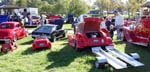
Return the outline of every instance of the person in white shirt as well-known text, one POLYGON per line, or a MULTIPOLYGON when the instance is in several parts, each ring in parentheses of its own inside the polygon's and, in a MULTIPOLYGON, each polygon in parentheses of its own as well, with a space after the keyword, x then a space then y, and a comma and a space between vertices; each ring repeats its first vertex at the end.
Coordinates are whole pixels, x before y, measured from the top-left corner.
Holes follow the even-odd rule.
POLYGON ((115 26, 117 30, 117 40, 120 40, 121 38, 122 31, 121 30, 123 26, 124 22, 124 18, 118 11, 114 11, 115 17, 115 26))
POLYGON ((106 17, 104 17, 103 20, 100 25, 100 28, 103 29, 105 28, 106 30, 106 17))
POLYGON ((45 14, 41 14, 41 25, 44 25, 46 20, 46 15, 45 14))

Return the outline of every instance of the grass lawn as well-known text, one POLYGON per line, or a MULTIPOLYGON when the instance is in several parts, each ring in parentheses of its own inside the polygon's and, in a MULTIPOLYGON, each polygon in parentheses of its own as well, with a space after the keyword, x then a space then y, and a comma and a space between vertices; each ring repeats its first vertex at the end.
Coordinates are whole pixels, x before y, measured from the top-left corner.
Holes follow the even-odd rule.
POLYGON ((17 41, 19 48, 14 51, 15 52, 10 52, 6 54, 0 54, 0 72, 150 72, 150 56, 150 49, 144 47, 131 44, 127 42, 119 42, 114 40, 115 46, 120 51, 128 53, 135 52, 139 53, 141 57, 140 61, 144 63, 145 65, 144 67, 140 67, 134 68, 135 67, 130 67, 126 69, 120 70, 114 70, 113 68, 109 67, 108 67, 104 70, 96 69, 94 66, 95 59, 95 55, 90 52, 90 50, 86 50, 82 52, 77 52, 67 44, 67 38, 60 39, 59 41, 52 43, 52 48, 50 49, 46 49, 42 50, 34 51, 31 50, 31 47, 33 40, 30 35, 27 37, 17 41))
POLYGON ((64 24, 63 27, 63 29, 72 29, 72 24, 64 24))

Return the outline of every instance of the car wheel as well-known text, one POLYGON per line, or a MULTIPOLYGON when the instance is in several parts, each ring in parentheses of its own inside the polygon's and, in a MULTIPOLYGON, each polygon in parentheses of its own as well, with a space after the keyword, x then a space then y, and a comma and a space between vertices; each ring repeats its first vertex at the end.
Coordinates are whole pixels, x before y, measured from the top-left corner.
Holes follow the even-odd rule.
POLYGON ((34 39, 37 37, 32 37, 34 39))
POLYGON ((51 41, 54 42, 58 39, 54 36, 54 37, 51 38, 51 41))
POLYGON ((51 49, 51 46, 48 46, 49 49, 51 49))
POLYGON ((66 37, 66 36, 65 32, 62 37, 66 37))
POLYGON ((77 45, 77 43, 75 43, 75 50, 79 52, 80 52, 84 49, 81 48, 78 48, 77 45))
POLYGON ((18 38, 17 39, 17 35, 15 35, 14 38, 14 40, 12 41, 16 42, 18 38))
POLYGON ((11 50, 8 48, 4 48, 3 53, 6 53, 11 50))

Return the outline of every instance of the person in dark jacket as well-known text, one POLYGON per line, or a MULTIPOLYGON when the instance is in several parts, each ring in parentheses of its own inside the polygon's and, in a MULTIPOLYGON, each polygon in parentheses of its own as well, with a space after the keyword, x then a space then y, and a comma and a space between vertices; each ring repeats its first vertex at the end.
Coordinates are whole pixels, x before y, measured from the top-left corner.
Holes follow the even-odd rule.
POLYGON ((106 26, 110 33, 110 35, 113 41, 114 31, 114 25, 112 21, 114 20, 108 20, 110 19, 106 18, 106 26))

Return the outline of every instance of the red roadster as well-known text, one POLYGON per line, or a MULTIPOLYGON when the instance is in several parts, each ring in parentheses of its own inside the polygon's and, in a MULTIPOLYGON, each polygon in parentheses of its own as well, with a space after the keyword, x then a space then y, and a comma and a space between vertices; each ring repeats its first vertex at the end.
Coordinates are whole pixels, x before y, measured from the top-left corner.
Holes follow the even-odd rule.
POLYGON ((87 17, 89 18, 84 18, 84 22, 77 24, 75 31, 75 34, 73 35, 69 35, 68 38, 69 45, 76 48, 76 50, 80 50, 85 48, 86 47, 101 46, 108 46, 113 45, 112 40, 109 33, 106 29, 100 29, 100 24, 102 20, 101 18, 91 17, 87 17))
POLYGON ((47 37, 45 36, 46 37, 42 36, 41 37, 37 37, 34 41, 34 43, 32 45, 32 50, 35 50, 41 48, 51 48, 51 43, 47 37))
POLYGON ((147 7, 147 10, 143 11, 143 16, 141 16, 141 18, 137 21, 136 22, 131 24, 128 26, 124 26, 123 29, 123 33, 124 37, 122 37, 123 39, 128 41, 129 42, 133 43, 134 44, 145 46, 147 47, 150 46, 150 15, 149 17, 150 13, 150 7, 148 3, 150 3, 150 2, 145 3, 142 7, 147 7))
POLYGON ((0 41, 4 41, 4 40, 9 38, 10 40, 15 41, 18 39, 22 38, 26 36, 27 36, 27 29, 23 28, 21 25, 21 23, 17 22, 4 22, 0 24, 0 41))

